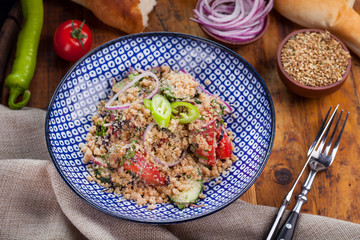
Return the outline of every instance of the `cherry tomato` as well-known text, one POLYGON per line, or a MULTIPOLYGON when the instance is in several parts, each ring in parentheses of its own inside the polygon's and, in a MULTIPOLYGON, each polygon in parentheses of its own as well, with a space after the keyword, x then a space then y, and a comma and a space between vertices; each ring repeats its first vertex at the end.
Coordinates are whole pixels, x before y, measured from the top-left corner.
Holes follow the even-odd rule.
POLYGON ((212 122, 207 128, 204 132, 201 133, 205 138, 209 146, 209 149, 205 150, 206 149, 198 149, 196 150, 196 154, 200 161, 205 163, 206 164, 211 166, 215 166, 216 162, 215 146, 216 142, 215 133, 215 122, 212 122))
POLYGON ((77 61, 89 51, 91 47, 92 43, 92 34, 88 26, 83 22, 76 20, 69 20, 60 24, 56 30, 54 35, 53 42, 54 49, 57 55, 63 59, 69 61, 77 61))
POLYGON ((224 131, 223 134, 222 139, 220 140, 216 149, 216 157, 219 159, 223 159, 231 157, 232 153, 232 147, 231 142, 228 136, 228 135, 225 130, 221 130, 224 131))
POLYGON ((151 185, 155 185, 157 186, 166 184, 166 179, 164 173, 162 172, 151 163, 147 161, 143 155, 137 152, 136 154, 135 152, 135 159, 133 160, 126 160, 123 165, 124 169, 130 171, 141 178, 144 182, 151 185))
POLYGON ((197 149, 196 154, 200 161, 210 166, 215 166, 217 159, 223 159, 231 157, 232 153, 232 147, 231 142, 228 135, 225 130, 219 127, 217 129, 215 121, 209 125, 205 131, 201 133, 205 138, 210 148, 206 150, 202 149, 197 149), (218 143, 216 149, 214 148, 216 140, 218 143))

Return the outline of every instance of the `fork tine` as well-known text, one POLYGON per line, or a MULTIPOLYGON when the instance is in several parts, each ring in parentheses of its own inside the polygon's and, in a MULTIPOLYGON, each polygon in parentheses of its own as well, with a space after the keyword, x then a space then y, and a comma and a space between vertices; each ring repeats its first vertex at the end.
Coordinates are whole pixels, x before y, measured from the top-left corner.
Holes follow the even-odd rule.
POLYGON ((310 155, 316 144, 322 133, 324 129, 329 116, 331 111, 332 107, 330 107, 324 120, 315 138, 315 139, 309 149, 307 153, 307 156, 311 156, 310 155))
POLYGON ((331 162, 333 161, 337 152, 339 145, 342 134, 346 123, 349 115, 349 112, 348 112, 345 119, 340 132, 336 141, 334 145, 334 147, 331 153, 331 162))
POLYGON ((327 145, 325 146, 324 153, 326 155, 328 154, 333 140, 336 130, 340 121, 341 117, 343 113, 343 109, 340 113, 340 114, 336 122, 336 124, 334 128, 331 136, 329 140, 328 141, 327 145))
POLYGON ((337 113, 336 111, 338 110, 336 108, 334 111, 334 117, 331 119, 330 120, 329 125, 324 135, 323 134, 323 138, 322 138, 320 143, 317 149, 318 152, 322 152, 322 150, 325 144, 326 140, 327 137, 329 132, 334 119, 337 113))

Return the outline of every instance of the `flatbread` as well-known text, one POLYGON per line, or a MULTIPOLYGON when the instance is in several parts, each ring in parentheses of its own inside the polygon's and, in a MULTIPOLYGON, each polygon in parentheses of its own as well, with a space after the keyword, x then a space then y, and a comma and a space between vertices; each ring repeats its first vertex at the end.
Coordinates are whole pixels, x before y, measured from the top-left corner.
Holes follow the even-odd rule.
POLYGON ((313 28, 324 29, 329 31, 341 39, 354 53, 360 57, 360 16, 353 8, 354 0, 279 0, 275 0, 274 5, 275 9, 282 15, 292 21, 302 26, 313 28))
POLYGON ((148 15, 152 10, 156 4, 156 0, 71 0, 77 3, 92 11, 95 16, 100 20, 106 24, 113 27, 118 29, 126 33, 138 33, 143 31, 147 25, 148 19, 148 15))

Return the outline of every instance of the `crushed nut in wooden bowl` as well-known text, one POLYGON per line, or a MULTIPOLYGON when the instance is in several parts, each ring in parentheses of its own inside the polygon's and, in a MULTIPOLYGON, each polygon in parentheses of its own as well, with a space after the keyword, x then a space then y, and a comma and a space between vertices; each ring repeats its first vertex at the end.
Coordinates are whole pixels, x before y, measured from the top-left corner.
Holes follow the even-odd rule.
POLYGON ((285 85, 293 92, 299 95, 312 98, 323 96, 338 90, 349 74, 351 65, 351 57, 347 48, 338 38, 326 31, 314 29, 303 29, 294 32, 287 36, 280 45, 278 52, 278 72, 285 85))

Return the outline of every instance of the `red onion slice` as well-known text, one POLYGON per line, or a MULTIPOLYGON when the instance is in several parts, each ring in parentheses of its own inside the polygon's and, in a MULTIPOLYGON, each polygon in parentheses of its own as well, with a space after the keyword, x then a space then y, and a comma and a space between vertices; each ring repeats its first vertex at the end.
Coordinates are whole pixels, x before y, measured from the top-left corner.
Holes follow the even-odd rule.
POLYGON ((212 120, 205 125, 200 127, 197 129, 193 130, 193 132, 195 135, 200 134, 207 130, 207 127, 211 125, 212 123, 216 122, 216 119, 214 119, 212 120))
POLYGON ((96 159, 92 156, 91 160, 94 164, 99 166, 103 166, 103 164, 95 160, 96 159))
POLYGON ((149 99, 151 99, 158 91, 160 86, 158 77, 152 72, 150 71, 145 71, 139 75, 135 76, 133 80, 125 86, 117 93, 106 103, 105 108, 111 110, 116 110, 128 108, 132 105, 132 103, 123 105, 111 106, 111 105, 116 99, 120 94, 124 92, 132 86, 138 81, 143 78, 149 76, 155 79, 156 83, 156 86, 154 90, 146 97, 144 98, 149 99))
POLYGON ((184 159, 186 155, 186 151, 184 150, 181 155, 179 159, 175 162, 170 163, 164 162, 159 159, 154 155, 150 153, 146 147, 145 143, 146 139, 147 133, 151 131, 151 130, 156 124, 156 122, 151 122, 153 123, 149 124, 145 130, 143 137, 143 145, 146 153, 151 155, 157 163, 158 163, 164 166, 165 165, 169 166, 167 167, 172 167, 178 164, 184 159))
POLYGON ((223 4, 227 2, 223 0, 215 0, 212 5, 210 9, 211 10, 205 9, 208 13, 213 13, 214 16, 219 17, 224 17, 231 14, 235 9, 235 6, 233 5, 229 5, 223 4))
POLYGON ((147 150, 145 146, 145 142, 147 133, 155 126, 156 122, 152 122, 152 123, 148 125, 144 132, 143 139, 142 139, 143 141, 143 145, 144 143, 145 150, 147 150))
MULTIPOLYGON (((214 12, 210 10, 204 10, 209 13, 208 15, 204 14, 202 10, 199 5, 198 9, 194 10, 196 18, 197 17, 199 21, 199 22, 203 22, 207 23, 211 25, 215 28, 227 29, 232 27, 239 28, 242 24, 242 22, 248 22, 247 18, 249 14, 254 14, 251 12, 257 10, 255 5, 248 5, 249 9, 246 8, 247 5, 243 5, 242 1, 240 1, 240 8, 242 8, 243 9, 240 14, 230 21, 222 22, 223 18, 222 18, 218 20, 214 15, 219 13, 218 12, 214 12), (244 17, 244 16, 245 14, 248 14, 244 17)), ((255 20, 257 18, 255 18, 251 20, 255 20)))
MULTIPOLYGON (((208 16, 210 20, 213 20, 220 23, 228 22, 233 20, 240 16, 242 17, 244 13, 242 9, 243 9, 243 5, 242 0, 239 0, 235 1, 235 6, 233 12, 225 17, 218 17, 211 15, 208 16)), ((217 11, 215 12, 220 13, 211 6, 211 10, 212 12, 217 11)), ((216 6, 214 6, 215 8, 218 4, 215 2, 212 4, 216 6)), ((222 2, 220 2, 220 4, 224 2, 226 2, 224 1, 222 2)))
POLYGON ((267 15, 273 7, 273 0, 213 0, 199 0, 197 7, 194 11, 195 19, 190 19, 202 25, 210 33, 224 40, 237 41, 246 41, 255 38, 260 32, 264 30, 267 15))
POLYGON ((105 127, 109 127, 113 124, 111 123, 106 123, 102 125, 105 127))
MULTIPOLYGON (((230 113, 234 112, 233 111, 232 107, 227 103, 224 101, 219 97, 214 95, 207 91, 199 84, 198 86, 201 90, 203 92, 220 100, 227 108, 226 110, 230 113)), ((178 71, 182 72, 186 74, 189 74, 184 70, 182 69, 178 71)), ((192 76, 192 80, 196 82, 197 82, 193 77, 192 76)))
POLYGON ((168 163, 166 164, 170 167, 172 167, 178 164, 186 157, 187 153, 186 149, 185 151, 184 149, 179 159, 175 162, 171 163, 168 163))

